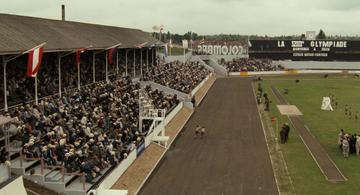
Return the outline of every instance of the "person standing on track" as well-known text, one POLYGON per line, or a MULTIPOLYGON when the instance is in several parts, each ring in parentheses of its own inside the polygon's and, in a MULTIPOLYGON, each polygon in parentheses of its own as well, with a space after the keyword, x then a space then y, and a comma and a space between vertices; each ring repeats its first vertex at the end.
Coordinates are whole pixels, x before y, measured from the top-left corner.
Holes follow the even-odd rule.
POLYGON ((356 155, 359 156, 360 152, 360 136, 356 136, 356 146, 355 144, 356 150, 356 155))
POLYGON ((200 135, 201 127, 200 125, 197 125, 195 129, 195 134, 194 138, 196 138, 200 135))
POLYGON ((201 138, 205 136, 206 132, 206 131, 205 127, 202 127, 201 130, 201 138))
POLYGON ((343 154, 345 158, 349 157, 349 148, 348 135, 346 134, 344 139, 342 141, 342 146, 343 154))

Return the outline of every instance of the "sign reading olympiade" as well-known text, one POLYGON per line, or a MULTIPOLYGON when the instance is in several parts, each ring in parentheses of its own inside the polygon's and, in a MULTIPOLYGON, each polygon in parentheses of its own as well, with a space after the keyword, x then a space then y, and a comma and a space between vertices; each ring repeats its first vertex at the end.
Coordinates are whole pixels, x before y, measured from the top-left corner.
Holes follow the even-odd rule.
MULTIPOLYGON (((294 48, 304 47, 321 48, 347 48, 347 41, 332 41, 326 40, 328 41, 291 41, 291 47, 294 48)), ((286 47, 285 42, 286 41, 278 41, 278 47, 286 47)))

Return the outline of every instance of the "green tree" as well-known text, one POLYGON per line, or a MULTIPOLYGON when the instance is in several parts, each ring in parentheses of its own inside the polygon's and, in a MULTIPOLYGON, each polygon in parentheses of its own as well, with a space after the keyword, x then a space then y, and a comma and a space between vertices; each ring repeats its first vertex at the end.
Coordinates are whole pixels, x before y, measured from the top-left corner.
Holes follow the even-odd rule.
POLYGON ((316 39, 326 39, 326 37, 325 33, 321 28, 317 36, 316 35, 316 39))

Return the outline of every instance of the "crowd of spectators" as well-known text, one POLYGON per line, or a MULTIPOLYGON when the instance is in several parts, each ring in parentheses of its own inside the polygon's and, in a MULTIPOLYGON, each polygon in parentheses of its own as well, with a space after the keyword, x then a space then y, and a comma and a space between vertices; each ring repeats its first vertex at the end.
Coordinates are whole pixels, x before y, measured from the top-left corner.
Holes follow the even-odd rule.
POLYGON ((168 112, 167 113, 171 112, 173 108, 179 104, 179 100, 177 98, 176 94, 174 95, 170 95, 172 94, 165 95, 164 92, 157 89, 152 89, 151 86, 146 86, 146 88, 145 89, 149 97, 152 101, 153 104, 156 109, 164 109, 168 112))
POLYGON ((182 63, 178 61, 172 63, 162 64, 155 66, 148 72, 144 75, 143 79, 147 81, 153 81, 160 84, 182 92, 188 94, 202 81, 206 78, 206 76, 210 74, 210 71, 205 68, 205 67, 200 65, 199 62, 192 62, 182 63))
MULTIPOLYGON (((98 177, 105 168, 117 164, 142 142, 146 132, 140 132, 138 128, 139 114, 139 107, 138 102, 140 85, 133 83, 129 77, 123 77, 110 83, 101 82, 83 87, 80 91, 76 90, 70 91, 61 98, 51 97, 44 98, 37 106, 33 104, 25 104, 14 109, 7 114, 15 118, 15 124, 10 131, 16 131, 22 144, 22 153, 29 158, 43 158, 46 165, 64 165, 67 172, 83 172, 86 176, 86 181, 91 183, 94 178, 98 177)), ((166 96, 161 92, 147 87, 146 89, 158 108, 171 109, 178 103, 176 96, 166 96)))
MULTIPOLYGON (((27 65, 27 55, 22 56, 9 62, 6 69, 7 79, 7 87, 8 105, 13 105, 34 100, 35 92, 35 83, 34 78, 30 78, 26 77, 27 65)), ((42 63, 38 77, 38 97, 45 97, 57 93, 59 86, 59 79, 58 55, 55 53, 47 53, 43 55, 42 63)), ((76 88, 78 84, 78 71, 75 59, 75 55, 74 53, 61 58, 61 83, 63 91, 76 88)), ((83 86, 93 83, 93 57, 92 52, 86 52, 81 55, 80 74, 80 85, 83 86)), ((118 58, 119 64, 119 74, 125 74, 125 54, 127 54, 128 72, 129 75, 133 75, 134 65, 133 50, 119 50, 118 58)), ((103 81, 106 79, 105 60, 105 52, 96 55, 95 60, 95 82, 103 81)), ((143 49, 143 67, 144 73, 151 65, 146 66, 146 62, 152 63, 152 51, 151 49, 147 55, 146 49, 143 49)), ((140 74, 140 53, 138 48, 135 57, 136 63, 135 72, 138 77, 140 74)), ((108 65, 109 77, 116 76, 116 60, 114 63, 108 65)), ((4 102, 3 95, 4 93, 3 82, 0 82, 0 101, 4 102)), ((1 78, 3 78, 4 71, 0 71, 1 78)))
POLYGON ((341 129, 339 134, 338 137, 338 143, 339 147, 342 151, 343 155, 345 158, 349 157, 349 154, 356 154, 358 157, 360 154, 360 136, 356 134, 345 133, 343 129, 341 129))
POLYGON ((259 59, 241 58, 237 58, 230 61, 226 61, 222 59, 219 60, 219 64, 224 66, 228 71, 229 72, 233 72, 252 71, 273 71, 284 70, 284 67, 280 65, 275 65, 272 60, 268 59, 259 59))
MULTIPOLYGON (((15 119, 9 130, 21 147, 22 154, 28 158, 42 158, 45 164, 52 166, 64 165, 67 172, 74 172, 85 173, 86 181, 92 183, 93 179, 101 175, 103 170, 120 162, 134 149, 143 142, 151 121, 146 124, 140 132, 139 127, 139 95, 140 85, 132 81, 129 76, 124 76, 124 67, 120 65, 120 71, 119 75, 114 74, 117 66, 109 66, 110 78, 113 80, 109 83, 104 82, 105 78, 104 58, 96 58, 96 83, 92 83, 93 76, 92 67, 86 64, 92 64, 92 55, 82 55, 80 74, 81 82, 81 90, 77 90, 77 68, 73 57, 63 57, 61 71, 62 77, 63 96, 54 95, 58 90, 58 74, 57 55, 48 54, 44 56, 41 69, 38 75, 39 93, 41 98, 38 105, 30 101, 34 99, 34 78, 26 78, 26 67, 20 64, 26 64, 26 58, 20 58, 14 61, 15 65, 8 67, 7 72, 8 96, 13 103, 20 104, 4 114, 15 119)), ((146 80, 152 80, 166 86, 188 93, 200 83, 210 72, 197 63, 186 63, 174 62, 174 63, 151 66, 143 65, 143 73, 146 80)), ((155 108, 164 109, 169 113, 179 102, 176 95, 166 94, 147 85, 145 89, 155 108)), ((130 76, 133 61, 128 55, 128 72, 130 76)), ((6 152, 1 151, 0 160, 5 161, 6 152)), ((119 58, 121 64, 125 59, 119 58)), ((137 73, 140 67, 135 67, 137 73)))

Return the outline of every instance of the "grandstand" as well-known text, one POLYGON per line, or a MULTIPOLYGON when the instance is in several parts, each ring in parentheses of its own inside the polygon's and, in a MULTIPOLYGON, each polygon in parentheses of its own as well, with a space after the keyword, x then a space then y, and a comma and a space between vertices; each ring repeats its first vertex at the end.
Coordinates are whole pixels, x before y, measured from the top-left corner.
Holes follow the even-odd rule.
MULTIPOLYGON (((338 47, 333 47, 329 42, 323 43, 304 41, 302 46, 290 46, 291 40, 245 40, 226 43, 220 40, 207 43, 197 43, 198 51, 191 51, 181 56, 168 56, 159 52, 167 45, 141 30, 68 21, 4 14, 0 14, 0 62, 3 67, 0 76, 3 80, 0 85, 0 194, 55 194, 78 195, 133 194, 280 194, 289 192, 279 182, 278 169, 270 145, 275 143, 266 130, 264 108, 261 102, 265 95, 253 91, 254 80, 261 81, 263 76, 290 76, 302 74, 353 74, 358 76, 360 67, 358 63, 358 41, 333 41, 338 47), (43 50, 41 66, 35 77, 28 76, 30 51, 40 45, 43 50), (193 131, 198 124, 207 128, 206 137, 194 139, 193 131)), ((312 157, 327 180, 332 182, 347 181, 346 177, 304 124, 300 116, 289 116, 312 157)), ((277 88, 268 86, 280 104, 289 104, 277 88)))
MULTIPOLYGON (((22 183, 23 178, 61 194, 86 194, 110 184, 108 175, 120 172, 125 165, 134 160, 133 154, 138 154, 148 146, 152 140, 166 146, 168 137, 164 136, 164 123, 169 120, 184 107, 193 107, 189 101, 212 72, 206 68, 200 72, 181 72, 178 76, 196 77, 197 79, 176 85, 184 90, 179 91, 172 85, 162 86, 161 77, 167 74, 157 75, 155 71, 162 63, 156 55, 156 50, 163 45, 147 33, 139 30, 74 22, 53 20, 4 14, 0 14, 1 25, 0 30, 0 52, 3 68, 1 75, 4 79, 1 87, 3 115, 1 137, 2 159, 1 166, 2 182, 8 183, 14 181, 22 183), (26 56, 22 53, 46 41, 41 68, 37 77, 39 90, 34 87, 34 78, 26 78, 26 56), (115 63, 108 63, 108 50, 116 45, 115 63), (76 67, 76 51, 80 48, 86 48, 80 58, 80 66, 76 67), (143 82, 143 76, 153 77, 153 73, 161 80, 157 83, 150 80, 143 82), (12 175, 23 176, 19 178, 12 175)), ((167 70, 173 72, 177 70, 171 64, 181 67, 178 62, 172 62, 167 70)), ((5 185, 1 191, 11 192, 11 185, 5 185)), ((26 190, 30 192, 35 189, 26 184, 26 190)), ((200 67, 200 65, 190 64, 187 68, 200 67)))

